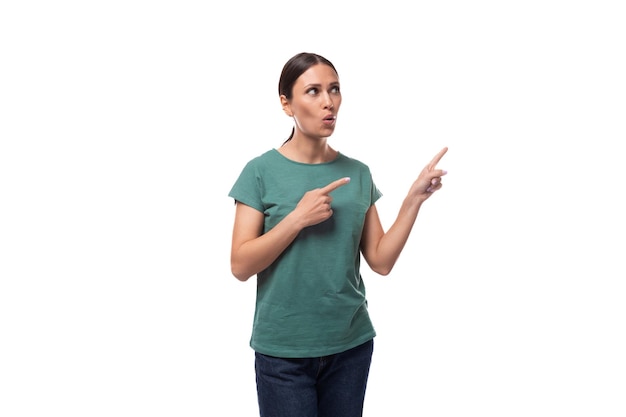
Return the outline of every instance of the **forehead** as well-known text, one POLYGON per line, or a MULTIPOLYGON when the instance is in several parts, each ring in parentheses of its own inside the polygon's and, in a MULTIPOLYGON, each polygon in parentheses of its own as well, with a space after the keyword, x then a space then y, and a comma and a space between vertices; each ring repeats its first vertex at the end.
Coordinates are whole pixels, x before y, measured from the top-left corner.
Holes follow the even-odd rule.
POLYGON ((327 65, 323 64, 315 64, 299 76, 295 84, 305 85, 314 84, 327 84, 334 83, 338 82, 338 77, 336 73, 333 68, 327 65))

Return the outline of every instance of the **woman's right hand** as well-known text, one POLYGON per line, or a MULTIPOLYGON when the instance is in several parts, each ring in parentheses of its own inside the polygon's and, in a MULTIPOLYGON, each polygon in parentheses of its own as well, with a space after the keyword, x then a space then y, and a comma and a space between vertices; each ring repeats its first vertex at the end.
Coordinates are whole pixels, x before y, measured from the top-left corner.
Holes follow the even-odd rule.
POLYGON ((306 192, 297 205, 293 212, 300 220, 303 227, 307 227, 321 223, 331 217, 333 213, 332 206, 332 199, 331 192, 350 182, 350 177, 345 177, 332 182, 326 186, 306 192))

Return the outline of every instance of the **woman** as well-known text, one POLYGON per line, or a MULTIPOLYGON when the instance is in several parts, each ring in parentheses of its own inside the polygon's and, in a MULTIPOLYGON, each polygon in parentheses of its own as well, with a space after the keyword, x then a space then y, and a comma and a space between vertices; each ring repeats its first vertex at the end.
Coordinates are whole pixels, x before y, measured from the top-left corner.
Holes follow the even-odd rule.
POLYGON ((334 130, 342 98, 338 74, 332 63, 321 55, 300 52, 284 65, 279 82, 279 96, 283 111, 295 121, 291 136, 277 149, 271 149, 247 163, 229 194, 237 204, 232 238, 231 267, 233 275, 243 282, 257 275, 257 298, 250 344, 255 352, 255 368, 260 415, 264 417, 344 417, 361 416, 373 349, 375 331, 368 314, 365 287, 360 274, 361 255, 372 270, 381 275, 389 274, 404 247, 423 202, 442 186, 441 177, 447 173, 435 167, 448 148, 443 148, 421 172, 410 188, 401 206, 396 220, 386 233, 383 229, 374 203, 382 196, 374 183, 368 165, 338 152, 327 143, 334 130))

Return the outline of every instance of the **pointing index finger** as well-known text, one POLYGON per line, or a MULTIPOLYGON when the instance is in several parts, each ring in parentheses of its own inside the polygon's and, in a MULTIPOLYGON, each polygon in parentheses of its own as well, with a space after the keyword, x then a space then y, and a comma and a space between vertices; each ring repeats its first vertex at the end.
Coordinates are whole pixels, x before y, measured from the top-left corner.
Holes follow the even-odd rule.
POLYGON ((342 186, 350 182, 350 177, 346 177, 342 178, 332 182, 326 186, 322 188, 321 187, 321 192, 325 193, 323 194, 328 194, 333 191, 342 186))
POLYGON ((428 166, 428 169, 431 170, 435 168, 435 167, 439 162, 443 156, 444 156, 448 149, 447 147, 444 147, 431 161, 428 166))

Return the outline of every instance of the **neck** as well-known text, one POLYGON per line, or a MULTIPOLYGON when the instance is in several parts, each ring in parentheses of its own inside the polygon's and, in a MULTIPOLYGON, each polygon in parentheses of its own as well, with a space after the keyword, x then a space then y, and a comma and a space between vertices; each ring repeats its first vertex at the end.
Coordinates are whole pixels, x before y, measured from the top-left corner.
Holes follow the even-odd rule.
POLYGON ((300 136, 294 136, 291 140, 284 144, 279 150, 279 152, 288 158, 301 163, 313 164, 329 162, 333 160, 337 157, 337 152, 330 147, 327 142, 327 138, 321 138, 313 140, 307 139, 300 136))

